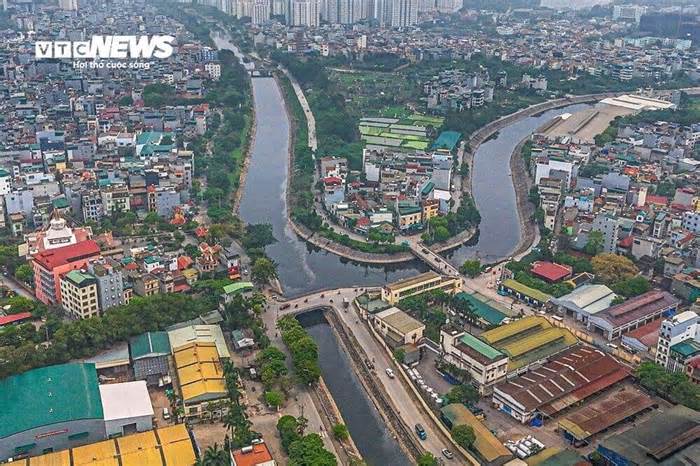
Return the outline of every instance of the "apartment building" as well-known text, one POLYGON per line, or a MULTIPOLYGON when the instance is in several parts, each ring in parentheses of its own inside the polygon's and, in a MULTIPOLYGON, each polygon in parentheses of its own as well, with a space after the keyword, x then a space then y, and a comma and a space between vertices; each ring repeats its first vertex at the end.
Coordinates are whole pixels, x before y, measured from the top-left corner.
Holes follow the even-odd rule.
POLYGON ((70 315, 78 319, 83 319, 98 316, 99 312, 97 281, 94 277, 82 271, 77 270, 73 270, 61 277, 60 286, 61 286, 62 306, 70 315))

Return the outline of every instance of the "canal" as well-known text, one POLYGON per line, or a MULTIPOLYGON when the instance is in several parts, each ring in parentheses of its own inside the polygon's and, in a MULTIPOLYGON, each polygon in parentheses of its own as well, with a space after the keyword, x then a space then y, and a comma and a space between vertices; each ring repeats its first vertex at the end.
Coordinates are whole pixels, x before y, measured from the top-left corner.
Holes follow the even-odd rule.
MULTIPOLYGON (((286 200, 287 178, 289 167, 289 122, 280 88, 273 78, 252 78, 252 84, 257 124, 239 214, 246 223, 270 223, 277 241, 266 248, 266 252, 277 264, 280 281, 287 296, 294 296, 326 288, 360 285, 378 285, 428 270, 425 265, 418 261, 385 267, 364 265, 345 260, 310 245, 296 236, 289 226, 286 200)), ((476 244, 462 247, 451 253, 451 260, 459 266, 466 258, 477 256, 486 261, 508 256, 517 247, 520 237, 520 226, 515 197, 509 171, 509 158, 515 146, 532 131, 558 114, 573 111, 582 106, 571 106, 519 121, 501 130, 497 137, 482 144, 475 155, 473 186, 475 201, 482 217, 481 233, 476 244)), ((391 436, 378 412, 365 393, 335 335, 321 312, 302 315, 300 319, 318 345, 322 375, 347 424, 352 437, 368 464, 397 466, 411 463, 391 436)), ((217 46, 238 52, 230 41, 214 36, 217 46)))
POLYGON ((298 316, 299 322, 304 326, 319 348, 319 363, 323 377, 363 458, 369 465, 404 466, 411 463, 400 447, 398 443, 389 433, 380 414, 367 396, 351 365, 348 355, 340 349, 341 344, 330 326, 326 321, 322 311, 318 310, 298 316))
POLYGON ((277 263, 280 281, 287 296, 294 296, 325 288, 361 285, 379 285, 426 271, 427 267, 418 261, 390 266, 372 266, 349 261, 314 247, 299 238, 292 230, 288 223, 288 211, 286 202, 287 177, 289 166, 289 122, 280 88, 273 78, 252 78, 257 126, 251 152, 251 158, 240 206, 240 216, 247 223, 270 223, 277 241, 266 248, 267 255, 277 263))
POLYGON ((484 263, 491 263, 509 257, 518 246, 521 236, 521 228, 515 192, 510 171, 510 158, 513 151, 520 142, 538 128, 559 115, 566 113, 573 113, 588 107, 588 104, 578 104, 545 112, 539 115, 522 119, 500 130, 496 136, 481 144, 474 155, 472 183, 473 198, 481 216, 478 241, 474 244, 462 246, 449 253, 448 257, 455 266, 460 266, 465 260, 476 257, 484 263))

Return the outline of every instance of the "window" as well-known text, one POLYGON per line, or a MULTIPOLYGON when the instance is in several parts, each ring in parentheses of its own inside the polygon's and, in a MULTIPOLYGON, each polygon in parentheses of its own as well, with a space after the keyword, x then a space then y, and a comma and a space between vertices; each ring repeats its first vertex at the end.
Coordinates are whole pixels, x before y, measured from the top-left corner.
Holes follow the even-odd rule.
POLYGON ((84 439, 88 437, 89 437, 89 432, 82 432, 80 433, 72 434, 68 436, 68 439, 71 440, 75 440, 84 439))

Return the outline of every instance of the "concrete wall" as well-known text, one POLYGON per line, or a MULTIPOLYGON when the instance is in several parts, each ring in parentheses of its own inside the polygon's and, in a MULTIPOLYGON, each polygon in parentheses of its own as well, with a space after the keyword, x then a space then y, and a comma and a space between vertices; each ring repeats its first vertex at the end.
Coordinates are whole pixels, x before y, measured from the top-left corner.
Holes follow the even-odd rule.
POLYGON ((0 439, 0 461, 16 455, 15 448, 32 444, 36 444, 28 453, 32 455, 42 454, 45 449, 51 448, 55 451, 62 450, 102 440, 106 438, 104 422, 101 418, 58 423, 28 430, 0 439), (79 434, 87 431, 90 435, 71 441, 68 436, 79 434))
POLYGON ((153 428, 152 416, 141 416, 132 418, 106 421, 104 422, 106 435, 108 436, 117 435, 123 435, 134 432, 124 432, 123 430, 124 426, 128 426, 135 423, 137 432, 142 432, 154 429, 153 428))

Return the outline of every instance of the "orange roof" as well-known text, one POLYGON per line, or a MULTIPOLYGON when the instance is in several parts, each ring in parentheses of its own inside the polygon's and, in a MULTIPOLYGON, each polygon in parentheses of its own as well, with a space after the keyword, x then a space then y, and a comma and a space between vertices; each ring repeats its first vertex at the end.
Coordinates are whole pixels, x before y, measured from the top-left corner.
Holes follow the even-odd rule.
POLYGON ((267 462, 272 461, 272 457, 267 447, 263 442, 259 444, 253 445, 233 452, 234 464, 237 466, 255 466, 267 462))

